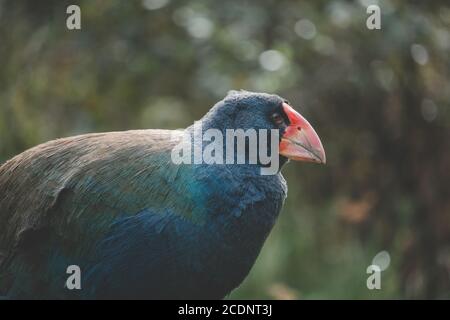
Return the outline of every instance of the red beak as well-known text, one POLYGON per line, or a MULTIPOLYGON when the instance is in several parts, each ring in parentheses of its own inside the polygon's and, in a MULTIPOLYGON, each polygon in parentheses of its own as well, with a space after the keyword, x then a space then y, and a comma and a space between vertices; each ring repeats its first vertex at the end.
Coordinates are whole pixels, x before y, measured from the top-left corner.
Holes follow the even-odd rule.
POLYGON ((322 163, 326 163, 326 159, 325 152, 319 137, 309 122, 290 106, 283 102, 283 109, 291 124, 286 129, 282 137, 279 147, 279 153, 284 156, 292 160, 322 163))

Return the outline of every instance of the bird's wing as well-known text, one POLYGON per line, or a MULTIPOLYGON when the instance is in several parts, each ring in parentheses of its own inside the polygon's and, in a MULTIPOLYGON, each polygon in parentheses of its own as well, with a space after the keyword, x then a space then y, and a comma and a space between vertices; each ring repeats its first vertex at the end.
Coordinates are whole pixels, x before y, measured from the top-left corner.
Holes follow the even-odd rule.
POLYGON ((104 235, 115 218, 135 215, 142 211, 150 208, 157 212, 159 208, 170 209, 194 220, 198 202, 191 183, 184 183, 192 178, 189 166, 177 165, 173 164, 170 156, 172 147, 179 142, 182 135, 182 131, 156 130, 137 130, 133 131, 94 134, 84 135, 51 141, 26 151, 7 162, 0 169, 0 262, 10 256, 12 251, 18 248, 37 245, 50 235, 56 236, 62 241, 77 244, 77 248, 89 248, 96 238, 104 235))

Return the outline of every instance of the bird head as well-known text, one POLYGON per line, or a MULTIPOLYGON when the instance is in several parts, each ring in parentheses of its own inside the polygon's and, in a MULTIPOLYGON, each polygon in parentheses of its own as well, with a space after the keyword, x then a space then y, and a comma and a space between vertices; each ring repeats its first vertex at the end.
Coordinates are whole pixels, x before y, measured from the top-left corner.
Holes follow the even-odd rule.
POLYGON ((319 163, 325 163, 326 159, 325 152, 319 137, 309 122, 298 112, 293 108, 287 100, 277 95, 262 93, 256 93, 241 90, 243 91, 230 91, 226 97, 215 105, 202 120, 207 127, 212 128, 212 127, 224 129, 241 129, 245 130, 252 129, 275 129, 279 131, 279 147, 278 145, 279 156, 287 161, 289 159, 296 161, 301 161, 319 163))

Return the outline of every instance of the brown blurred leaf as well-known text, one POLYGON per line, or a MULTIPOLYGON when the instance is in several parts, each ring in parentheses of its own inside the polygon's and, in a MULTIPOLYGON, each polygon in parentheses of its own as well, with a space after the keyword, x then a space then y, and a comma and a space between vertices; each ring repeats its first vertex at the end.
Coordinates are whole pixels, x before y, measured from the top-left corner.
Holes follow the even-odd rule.
POLYGON ((273 299, 280 300, 295 300, 300 298, 300 293, 296 290, 287 286, 286 284, 280 283, 276 283, 271 285, 268 289, 268 293, 273 299))
POLYGON ((345 198, 338 200, 338 213, 340 218, 349 223, 357 224, 361 223, 367 219, 370 213, 376 202, 376 198, 375 194, 371 192, 368 192, 358 199, 351 199, 345 198))

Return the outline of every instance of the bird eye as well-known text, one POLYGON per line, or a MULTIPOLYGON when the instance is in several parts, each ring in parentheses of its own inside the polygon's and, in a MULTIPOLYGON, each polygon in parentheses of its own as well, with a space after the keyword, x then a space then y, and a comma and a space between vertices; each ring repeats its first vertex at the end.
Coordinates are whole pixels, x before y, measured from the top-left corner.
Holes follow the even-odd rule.
POLYGON ((284 120, 282 116, 278 113, 273 113, 271 117, 273 122, 278 126, 282 125, 284 122, 284 120))

